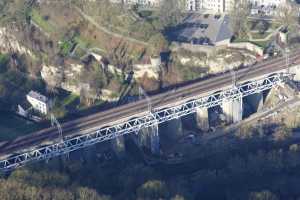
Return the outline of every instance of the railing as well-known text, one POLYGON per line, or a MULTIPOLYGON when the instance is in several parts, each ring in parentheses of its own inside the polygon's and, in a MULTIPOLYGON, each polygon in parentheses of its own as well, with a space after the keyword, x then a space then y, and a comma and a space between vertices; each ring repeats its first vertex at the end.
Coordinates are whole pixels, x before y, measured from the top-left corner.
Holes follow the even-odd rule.
POLYGON ((85 135, 79 136, 41 148, 17 155, 12 156, 0 161, 0 170, 5 171, 9 171, 33 161, 47 160, 54 157, 69 153, 82 148, 86 147, 124 135, 135 132, 138 133, 140 129, 159 124, 173 119, 177 119, 183 116, 196 112, 196 108, 210 108, 222 104, 223 101, 236 99, 253 94, 258 93, 271 88, 275 85, 277 85, 283 82, 289 78, 289 74, 276 74, 265 78, 236 86, 236 87, 196 99, 173 107, 160 110, 153 110, 153 112, 137 118, 121 123, 105 128, 103 128, 85 135))

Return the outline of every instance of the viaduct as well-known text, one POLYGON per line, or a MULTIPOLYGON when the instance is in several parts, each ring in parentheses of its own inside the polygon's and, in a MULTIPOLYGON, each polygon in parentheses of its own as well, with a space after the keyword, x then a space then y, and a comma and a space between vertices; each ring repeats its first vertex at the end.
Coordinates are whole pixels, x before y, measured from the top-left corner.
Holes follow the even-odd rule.
POLYGON ((58 131, 54 128, 49 128, 18 138, 13 141, 7 142, 0 144, 0 170, 5 171, 9 171, 33 161, 45 160, 71 152, 101 142, 114 139, 130 133, 135 133, 139 135, 144 135, 142 143, 150 149, 153 154, 159 153, 159 124, 163 123, 167 123, 180 125, 182 116, 193 114, 196 118, 197 123, 199 128, 206 130, 209 128, 209 119, 208 108, 216 106, 221 106, 227 122, 234 123, 241 121, 243 116, 243 99, 249 101, 254 108, 258 111, 263 107, 264 101, 263 92, 269 90, 274 86, 279 85, 288 80, 300 81, 300 50, 290 52, 289 59, 290 63, 287 63, 285 57, 280 57, 261 62, 255 65, 242 68, 235 71, 235 84, 233 85, 232 76, 229 72, 217 75, 208 79, 190 84, 155 95, 148 97, 152 104, 150 111, 147 104, 148 100, 144 99, 101 112, 92 115, 67 122, 61 125, 64 135, 64 139, 60 141, 58 131))

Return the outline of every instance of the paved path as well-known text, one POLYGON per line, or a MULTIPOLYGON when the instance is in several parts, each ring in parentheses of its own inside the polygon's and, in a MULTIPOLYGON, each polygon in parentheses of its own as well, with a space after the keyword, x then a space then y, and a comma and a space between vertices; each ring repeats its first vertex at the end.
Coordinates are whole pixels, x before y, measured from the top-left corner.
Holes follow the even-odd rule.
POLYGON ((249 38, 249 41, 254 42, 262 42, 269 41, 271 38, 272 37, 276 35, 279 31, 281 29, 281 25, 280 27, 273 31, 273 33, 271 33, 267 36, 265 38, 259 39, 254 39, 251 33, 250 32, 247 34, 249 38))

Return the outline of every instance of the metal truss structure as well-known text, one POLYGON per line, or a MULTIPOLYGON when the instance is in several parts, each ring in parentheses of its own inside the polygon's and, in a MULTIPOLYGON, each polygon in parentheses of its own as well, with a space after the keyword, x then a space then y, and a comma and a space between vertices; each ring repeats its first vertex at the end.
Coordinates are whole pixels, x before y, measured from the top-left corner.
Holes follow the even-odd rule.
POLYGON ((261 92, 272 88, 273 86, 281 84, 289 78, 289 74, 274 74, 274 75, 258 80, 235 86, 236 87, 206 96, 198 98, 170 108, 166 108, 159 110, 153 110, 149 114, 121 123, 105 128, 100 128, 99 130, 80 136, 69 139, 44 147, 35 149, 31 151, 12 156, 0 161, 0 170, 5 171, 9 171, 33 161, 48 160, 54 157, 69 153, 82 148, 86 147, 105 141, 110 140, 123 135, 135 132, 138 133, 140 129, 150 127, 173 119, 177 119, 188 114, 195 113, 197 108, 208 108, 220 105, 225 101, 229 101, 253 94, 261 92))

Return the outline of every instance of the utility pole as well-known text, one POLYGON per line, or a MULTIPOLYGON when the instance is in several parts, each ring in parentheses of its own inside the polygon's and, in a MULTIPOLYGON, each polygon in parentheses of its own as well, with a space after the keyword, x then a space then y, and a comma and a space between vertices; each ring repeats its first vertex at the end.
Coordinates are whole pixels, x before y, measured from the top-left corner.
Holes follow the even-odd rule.
POLYGON ((63 138, 62 129, 60 124, 54 115, 54 114, 51 113, 51 117, 50 115, 51 121, 51 125, 52 127, 56 126, 58 130, 59 136, 62 142, 63 142, 64 139, 63 138))
POLYGON ((142 98, 140 97, 144 96, 145 97, 147 101, 148 109, 149 113, 152 113, 152 106, 151 101, 149 97, 145 91, 140 85, 139 87, 139 96, 141 100, 142 98))
MULTIPOLYGON (((227 70, 228 69, 231 75, 232 81, 232 87, 235 88, 236 86, 236 73, 232 68, 228 68, 226 65, 225 69, 227 70)), ((225 72, 226 74, 226 71, 225 72)))
POLYGON ((289 53, 290 51, 288 47, 286 47, 285 50, 286 63, 287 71, 288 75, 290 72, 290 66, 289 53))
MULTIPOLYGON (((150 148, 152 153, 159 153, 159 141, 158 128, 158 124, 156 119, 155 122, 151 127, 149 127, 148 128, 148 132, 150 128, 151 134, 150 135, 150 148)), ((139 88, 139 97, 141 98, 143 95, 146 98, 148 106, 148 111, 151 116, 155 119, 155 115, 152 112, 152 105, 151 100, 145 91, 140 85, 139 88)))
POLYGON ((236 85, 236 74, 234 70, 232 69, 230 69, 230 71, 232 78, 232 85, 235 89, 236 85))
MULTIPOLYGON (((62 143, 64 140, 61 126, 57 119, 52 112, 50 116, 51 120, 51 125, 52 127, 56 126, 58 130, 60 140, 61 140, 62 143)), ((69 153, 67 153, 66 156, 67 159, 69 159, 69 153)), ((48 163, 48 160, 47 161, 48 163)))

